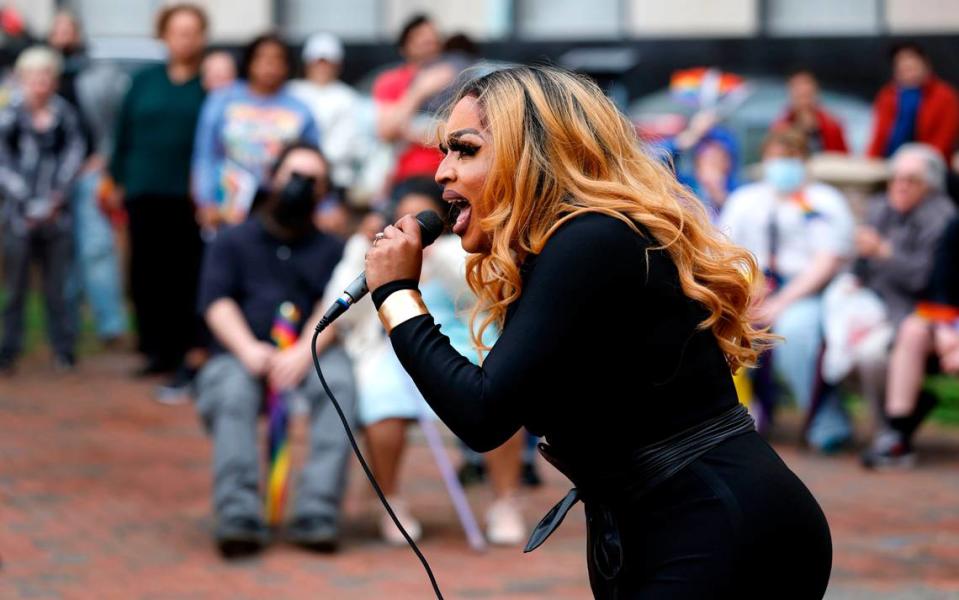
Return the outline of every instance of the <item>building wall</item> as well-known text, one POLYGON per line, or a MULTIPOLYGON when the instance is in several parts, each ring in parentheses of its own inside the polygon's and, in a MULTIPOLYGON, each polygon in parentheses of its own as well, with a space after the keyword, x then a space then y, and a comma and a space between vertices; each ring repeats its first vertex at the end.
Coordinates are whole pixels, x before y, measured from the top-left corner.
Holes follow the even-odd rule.
POLYGON ((748 37, 756 34, 760 27, 759 0, 723 0, 716 2, 704 2, 696 0, 630 0, 627 4, 629 33, 636 36, 677 37, 721 36, 748 37))
POLYGON ((954 0, 887 0, 886 5, 886 11, 891 32, 897 33, 926 33, 941 32, 944 28, 953 31, 959 30, 959 3, 954 0))
MULTIPOLYGON (((744 38, 762 34, 773 37, 811 37, 827 35, 863 35, 959 32, 959 0, 399 0, 195 0, 210 12, 214 43, 233 44, 274 26, 297 42, 313 31, 331 30, 349 42, 378 43, 392 41, 404 20, 414 13, 425 12, 434 16, 444 31, 463 31, 482 41, 512 40, 529 41, 572 40, 607 40, 716 37, 744 38)), ((32 31, 39 33, 45 31, 58 4, 71 8, 80 15, 90 36, 142 36, 151 34, 153 13, 167 0, 11 0, 23 13, 32 31)))
POLYGON ((32 32, 36 32, 45 31, 48 27, 56 8, 55 0, 13 0, 6 3, 11 5, 22 14, 26 23, 28 29, 32 32))

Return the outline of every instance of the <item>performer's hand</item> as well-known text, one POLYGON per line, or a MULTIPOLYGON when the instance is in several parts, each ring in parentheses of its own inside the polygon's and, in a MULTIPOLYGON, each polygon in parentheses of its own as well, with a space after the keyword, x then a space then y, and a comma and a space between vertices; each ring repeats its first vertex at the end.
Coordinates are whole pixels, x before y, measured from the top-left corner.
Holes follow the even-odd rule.
POLYGON ((420 225, 411 214, 400 219, 395 226, 388 226, 383 230, 384 237, 375 242, 366 255, 365 272, 369 289, 373 290, 386 283, 401 279, 410 279, 419 280, 422 262, 422 249, 420 225))
POLYGON ((312 360, 311 354, 300 343, 289 348, 275 352, 269 361, 267 376, 269 384, 276 390, 287 390, 297 387, 309 370, 312 360))
POLYGON ((260 377, 266 375, 271 358, 277 351, 274 345, 261 341, 256 341, 247 346, 239 353, 237 357, 243 365, 247 372, 256 377, 260 377))

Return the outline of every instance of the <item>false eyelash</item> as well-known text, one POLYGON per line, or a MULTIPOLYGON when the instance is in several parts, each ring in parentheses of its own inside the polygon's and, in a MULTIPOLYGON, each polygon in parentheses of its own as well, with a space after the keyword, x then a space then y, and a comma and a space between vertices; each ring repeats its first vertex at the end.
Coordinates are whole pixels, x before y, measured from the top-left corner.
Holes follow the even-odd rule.
POLYGON ((458 142, 453 142, 448 145, 440 143, 439 149, 444 155, 452 151, 458 152, 462 156, 470 157, 475 156, 479 149, 477 146, 456 141, 458 142))

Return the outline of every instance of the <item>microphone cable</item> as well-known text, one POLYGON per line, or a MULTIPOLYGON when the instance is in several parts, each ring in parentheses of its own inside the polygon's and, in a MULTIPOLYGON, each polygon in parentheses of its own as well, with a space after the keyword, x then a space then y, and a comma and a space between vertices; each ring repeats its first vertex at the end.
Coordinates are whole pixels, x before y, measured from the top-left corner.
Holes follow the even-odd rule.
POLYGON ((327 383, 323 375, 316 348, 318 336, 329 324, 329 320, 325 316, 318 324, 312 337, 311 350, 314 367, 324 389, 337 412, 355 455, 363 469, 372 487, 389 516, 421 563, 429 579, 437 600, 443 600, 443 596, 433 572, 427 560, 414 541, 402 525, 392 509, 359 448, 344 412, 327 383))

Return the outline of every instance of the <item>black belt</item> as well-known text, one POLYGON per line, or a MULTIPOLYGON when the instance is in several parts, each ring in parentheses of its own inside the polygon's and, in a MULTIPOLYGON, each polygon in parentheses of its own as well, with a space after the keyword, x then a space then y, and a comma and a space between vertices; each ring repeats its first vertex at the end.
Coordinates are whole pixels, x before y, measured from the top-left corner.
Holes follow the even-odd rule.
POLYGON ((589 537, 588 544, 589 557, 599 573, 609 580, 615 578, 621 569, 623 556, 618 526, 611 504, 638 499, 725 440, 755 430, 755 424, 745 407, 738 405, 719 415, 663 440, 635 451, 626 467, 603 472, 602 465, 578 464, 561 456, 557 449, 545 443, 539 443, 538 448, 543 457, 571 480, 575 485, 562 500, 550 509, 533 530, 524 552, 535 550, 559 527, 568 512, 579 500, 583 500, 586 507, 589 537))

